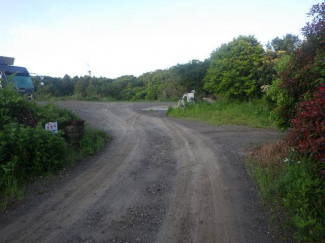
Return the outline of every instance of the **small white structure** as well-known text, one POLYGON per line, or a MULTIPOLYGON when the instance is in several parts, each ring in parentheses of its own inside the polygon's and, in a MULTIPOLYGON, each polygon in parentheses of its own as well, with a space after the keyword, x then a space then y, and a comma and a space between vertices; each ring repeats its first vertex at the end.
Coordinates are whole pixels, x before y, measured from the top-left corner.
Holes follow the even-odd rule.
POLYGON ((184 94, 182 98, 181 97, 178 103, 178 106, 176 107, 185 107, 187 103, 188 105, 190 103, 194 104, 195 102, 195 90, 190 91, 192 92, 186 93, 184 94))

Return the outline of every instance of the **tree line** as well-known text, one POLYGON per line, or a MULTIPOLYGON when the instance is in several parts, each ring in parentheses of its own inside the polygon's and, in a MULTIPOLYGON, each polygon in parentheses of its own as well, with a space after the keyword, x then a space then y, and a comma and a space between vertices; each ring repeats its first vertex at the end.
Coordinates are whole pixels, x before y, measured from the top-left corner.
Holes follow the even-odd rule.
POLYGON ((138 77, 131 75, 126 75, 113 79, 102 77, 79 76, 71 77, 67 74, 62 78, 57 78, 46 76, 42 77, 42 80, 38 77, 33 77, 35 86, 38 87, 38 95, 53 97, 61 97, 74 95, 80 98, 89 98, 96 99, 107 98, 113 100, 135 101, 138 100, 170 100, 179 97, 185 92, 195 88, 198 93, 204 93, 203 87, 204 85, 204 77, 209 66, 209 59, 203 61, 193 60, 185 64, 178 64, 168 69, 155 71, 142 74, 138 77), (45 85, 41 87, 39 82, 43 82, 45 85))
MULTIPOLYGON (((232 98, 237 98, 241 99, 261 96, 259 90, 262 85, 267 84, 272 84, 277 72, 275 63, 280 52, 290 56, 300 42, 297 35, 288 34, 282 38, 277 37, 267 44, 267 50, 264 50, 262 46, 254 36, 240 36, 234 39, 230 42, 222 45, 212 52, 211 56, 204 61, 194 60, 184 64, 179 64, 167 69, 144 73, 138 77, 131 75, 126 75, 113 79, 102 77, 79 76, 71 77, 67 74, 62 78, 57 78, 44 76, 42 81, 46 85, 38 90, 38 94, 56 97, 61 97, 75 95, 79 97, 92 97, 93 99, 106 97, 115 100, 165 100, 176 99, 181 96, 184 92, 195 89, 199 96, 210 95, 220 95, 232 98)), ((39 88, 40 78, 34 77, 35 86, 39 88)))
MULTIPOLYGON (((186 92, 195 89, 199 97, 207 95, 242 101, 260 98, 267 99, 273 110, 273 116, 279 126, 284 128, 289 126, 296 113, 296 106, 300 102, 311 98, 318 85, 324 82, 325 72, 324 49, 324 2, 313 6, 308 15, 314 19, 301 29, 305 40, 300 40, 297 35, 287 34, 281 37, 277 37, 267 43, 266 50, 254 36, 239 36, 215 49, 211 54, 209 58, 203 61, 193 60, 185 64, 179 64, 167 69, 145 73, 137 77, 130 75, 122 76, 115 79, 101 77, 79 76, 71 77, 66 75, 62 78, 44 77, 45 86, 37 90, 39 94, 58 97, 75 95, 79 98, 121 100, 135 101, 140 100, 168 100, 177 99, 186 92)), ((37 88, 40 79, 33 77, 37 88)))

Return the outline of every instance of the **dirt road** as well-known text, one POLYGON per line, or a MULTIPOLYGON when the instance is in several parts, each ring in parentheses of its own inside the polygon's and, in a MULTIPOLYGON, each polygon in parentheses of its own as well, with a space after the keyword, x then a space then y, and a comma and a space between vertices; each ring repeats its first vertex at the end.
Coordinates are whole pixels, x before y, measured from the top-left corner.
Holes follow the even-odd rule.
POLYGON ((111 134, 113 139, 103 152, 78 164, 72 169, 62 172, 61 176, 39 182, 43 184, 42 192, 27 196, 25 201, 8 209, 5 213, 0 213, 0 242, 152 242, 169 243, 178 242, 213 243, 217 242, 224 243, 280 242, 268 231, 268 220, 258 201, 255 189, 245 169, 244 158, 246 150, 262 143, 278 140, 282 134, 273 130, 252 129, 242 126, 224 126, 217 128, 200 123, 174 120, 167 117, 165 111, 144 111, 140 109, 160 105, 155 103, 111 103, 89 102, 60 102, 60 106, 71 109, 94 126, 104 129, 111 134))

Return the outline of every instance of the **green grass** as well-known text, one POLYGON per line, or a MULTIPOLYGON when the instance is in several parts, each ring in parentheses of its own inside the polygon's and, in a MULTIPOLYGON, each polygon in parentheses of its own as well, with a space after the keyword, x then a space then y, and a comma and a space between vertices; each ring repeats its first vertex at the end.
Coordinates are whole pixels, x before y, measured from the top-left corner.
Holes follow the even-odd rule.
POLYGON ((253 101, 243 102, 232 102, 224 100, 217 100, 214 104, 210 104, 206 102, 200 102, 194 105, 187 105, 185 109, 179 108, 169 108, 168 113, 169 117, 180 118, 190 120, 196 120, 205 122, 213 125, 218 126, 226 124, 233 125, 247 125, 251 127, 262 128, 275 128, 274 123, 270 117, 270 111, 267 104, 264 100, 258 99, 253 101))
POLYGON ((79 142, 80 148, 80 152, 83 157, 94 154, 95 153, 99 151, 104 147, 105 143, 105 142, 108 138, 108 135, 103 131, 95 128, 89 127, 85 130, 83 137, 82 138, 79 142))
POLYGON ((110 97, 105 97, 93 96, 89 96, 83 97, 78 95, 74 95, 58 97, 53 96, 49 95, 45 95, 37 94, 36 99, 38 101, 47 101, 51 102, 58 101, 68 101, 72 100, 85 101, 89 101, 108 102, 156 102, 177 102, 179 98, 172 98, 168 99, 166 98, 155 100, 138 99, 134 100, 118 100, 114 98, 110 97))
POLYGON ((71 100, 88 101, 95 101, 106 102, 110 102, 117 101, 116 99, 109 97, 90 96, 83 97, 78 95, 65 96, 61 97, 56 97, 49 95, 45 95, 37 94, 36 99, 36 100, 41 101, 49 101, 53 102, 56 101, 67 101, 71 100))
POLYGON ((280 165, 260 163, 258 160, 250 160, 248 164, 251 173, 256 180, 260 190, 260 195, 263 201, 267 203, 278 216, 288 239, 290 234, 295 240, 295 242, 325 242, 325 233, 324 229, 325 225, 325 179, 318 173, 318 169, 314 167, 312 162, 305 158, 301 158, 297 153, 291 153, 280 165))

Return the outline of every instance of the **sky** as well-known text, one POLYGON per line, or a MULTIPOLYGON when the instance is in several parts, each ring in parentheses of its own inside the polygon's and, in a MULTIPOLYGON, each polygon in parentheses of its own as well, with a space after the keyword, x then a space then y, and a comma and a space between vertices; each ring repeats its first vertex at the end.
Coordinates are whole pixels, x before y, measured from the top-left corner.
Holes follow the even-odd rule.
POLYGON ((144 73, 171 67, 177 64, 186 63, 194 59, 203 61, 210 57, 211 52, 217 48, 223 43, 227 43, 240 35, 254 35, 264 45, 276 37, 281 37, 289 33, 297 35, 301 35, 301 29, 311 18, 306 16, 312 5, 322 1, 300 0, 124 0, 12 0, 0 0, 1 11, 0 24, 0 56, 15 57, 15 65, 26 67, 32 73, 56 77, 62 77, 66 74, 73 76, 84 76, 91 70, 92 75, 98 77, 116 78, 125 75, 133 75, 138 76, 144 73))

